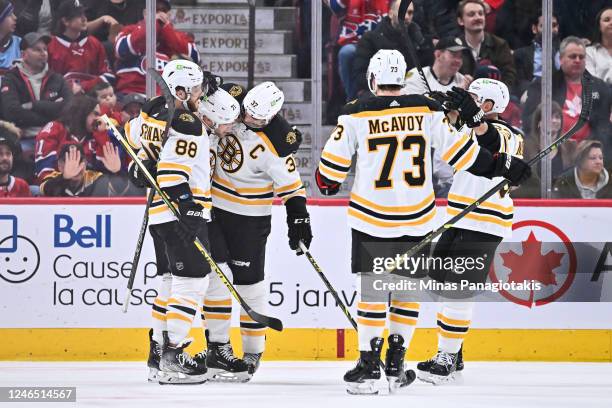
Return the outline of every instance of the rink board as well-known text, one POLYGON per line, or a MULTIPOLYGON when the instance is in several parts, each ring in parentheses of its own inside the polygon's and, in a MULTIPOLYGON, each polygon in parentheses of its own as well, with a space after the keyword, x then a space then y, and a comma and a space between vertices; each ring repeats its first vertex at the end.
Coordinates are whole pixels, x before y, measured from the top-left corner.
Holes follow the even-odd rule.
MULTIPOLYGON (((0 359, 37 360, 141 360, 146 353, 145 335, 150 318, 150 306, 156 294, 155 264, 149 236, 145 242, 135 285, 136 292, 127 314, 120 312, 143 208, 141 199, 56 201, 55 200, 4 200, 0 206, 0 291, 3 301, 0 306, 2 343, 0 359)), ((472 360, 611 361, 612 327, 612 305, 608 303, 564 303, 580 290, 596 288, 608 302, 612 299, 611 278, 604 271, 593 284, 591 271, 579 271, 569 285, 552 285, 550 290, 559 297, 550 303, 524 305, 499 296, 499 303, 477 304, 472 328, 466 342, 466 352, 472 360)), ((355 357, 356 335, 304 257, 291 254, 287 244, 284 208, 274 205, 272 233, 268 241, 266 262, 270 295, 268 313, 283 320, 286 330, 282 333, 268 331, 267 359, 330 359, 355 357)), ((514 224, 523 226, 515 231, 517 241, 533 231, 540 240, 551 240, 560 233, 571 241, 612 242, 612 202, 565 201, 561 202, 525 202, 518 202, 514 224)), ((311 250, 333 285, 355 312, 355 282, 349 271, 350 250, 349 233, 346 223, 346 202, 321 200, 310 205, 314 239, 311 250)), ((409 358, 421 358, 429 355, 435 344, 435 304, 423 304, 419 326, 409 358)), ((437 221, 444 221, 444 207, 438 206, 437 221)), ((202 342, 201 330, 193 329, 196 342, 202 342)))

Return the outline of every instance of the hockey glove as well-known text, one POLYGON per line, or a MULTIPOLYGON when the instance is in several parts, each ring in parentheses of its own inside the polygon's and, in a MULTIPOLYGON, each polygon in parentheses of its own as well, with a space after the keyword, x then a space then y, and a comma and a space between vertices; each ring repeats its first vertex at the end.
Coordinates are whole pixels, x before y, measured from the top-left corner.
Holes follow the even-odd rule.
MULTIPOLYGON (((128 168, 128 176, 130 181, 137 187, 141 188, 145 188, 152 187, 149 183, 144 174, 136 164, 135 162, 131 162, 128 168)), ((152 160, 143 160, 142 162, 143 164, 154 179, 156 178, 157 172, 156 162, 152 160)))
POLYGON ((223 83, 223 79, 219 76, 213 74, 209 71, 203 71, 203 75, 204 73, 203 86, 206 97, 210 96, 215 93, 218 89, 223 83))
POLYGON ((326 196, 332 196, 338 193, 342 184, 328 179, 320 174, 318 167, 315 172, 315 179, 317 186, 322 194, 326 196))
POLYGON ((518 186, 531 177, 531 169, 528 163, 517 157, 504 153, 497 153, 494 155, 495 163, 494 177, 504 177, 509 181, 511 186, 518 186))
POLYGON ((175 232, 178 238, 187 244, 193 243, 198 233, 202 228, 206 222, 204 215, 203 207, 199 204, 195 202, 191 199, 183 201, 179 200, 178 204, 180 215, 180 221, 175 226, 175 232))
POLYGON ((446 112, 453 109, 449 109, 449 98, 447 94, 443 92, 439 91, 433 91, 426 93, 425 96, 433 100, 434 100, 440 104, 444 110, 446 112))
POLYGON ((479 106, 476 103, 470 93, 461 88, 454 86, 451 91, 448 91, 447 94, 449 101, 447 105, 451 110, 458 110, 461 119, 468 127, 473 128, 478 126, 483 123, 485 114, 479 106))
POLYGON ((308 249, 313 238, 312 234, 309 215, 306 209, 305 200, 303 197, 293 197, 286 202, 287 217, 288 231, 289 245, 292 250, 295 250, 298 256, 303 254, 303 252, 300 248, 299 243, 301 240, 308 249))

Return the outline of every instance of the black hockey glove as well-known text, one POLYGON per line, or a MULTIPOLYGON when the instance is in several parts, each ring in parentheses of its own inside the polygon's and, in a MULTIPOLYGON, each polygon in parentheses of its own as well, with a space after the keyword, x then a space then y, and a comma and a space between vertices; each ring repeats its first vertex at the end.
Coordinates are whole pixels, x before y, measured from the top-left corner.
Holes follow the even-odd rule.
POLYGON ((315 171, 315 179, 317 186, 322 194, 326 196, 332 196, 338 193, 342 184, 328 179, 320 174, 318 167, 315 171))
MULTIPOLYGON (((130 181, 137 187, 141 188, 145 188, 152 187, 146 178, 144 174, 136 164, 135 162, 131 162, 128 168, 128 176, 130 181)), ((143 164, 154 179, 156 178, 157 172, 157 164, 155 161, 146 159, 142 161, 143 164)))
POLYGON ((288 231, 289 245, 292 250, 295 250, 298 256, 304 254, 299 245, 301 240, 308 249, 313 238, 312 234, 309 215, 306 209, 305 200, 303 197, 293 197, 286 202, 287 217, 288 231))
POLYGON ((204 218, 204 214, 203 207, 199 204, 190 199, 182 201, 180 199, 178 203, 180 215, 180 222, 177 222, 175 226, 175 232, 178 238, 187 244, 193 243, 197 235, 206 223, 206 218, 204 218))
POLYGON ((503 177, 509 180, 511 186, 518 186, 531 177, 531 168, 526 162, 519 158, 505 153, 497 153, 494 155, 495 163, 494 177, 503 177))
POLYGON ((223 83, 223 79, 219 76, 213 74, 209 71, 203 71, 204 76, 203 83, 203 87, 205 94, 207 97, 215 93, 218 89, 223 83))
POLYGON ((485 114, 479 106, 476 103, 470 93, 461 88, 454 86, 451 91, 446 92, 449 100, 446 106, 452 110, 458 110, 461 119, 468 127, 473 128, 478 126, 483 123, 485 114))

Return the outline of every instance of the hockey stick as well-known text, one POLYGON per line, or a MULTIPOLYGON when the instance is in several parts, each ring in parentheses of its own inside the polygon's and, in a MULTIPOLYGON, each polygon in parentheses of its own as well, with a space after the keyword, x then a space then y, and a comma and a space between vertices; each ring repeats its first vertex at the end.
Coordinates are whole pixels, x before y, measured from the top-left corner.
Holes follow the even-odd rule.
MULTIPOLYGON (((541 151, 527 163, 530 167, 536 164, 545 157, 553 150, 558 148, 561 144, 581 130, 588 121, 590 116, 593 102, 592 97, 592 86, 593 78, 589 72, 585 71, 582 80, 582 101, 581 112, 578 120, 572 128, 555 140, 547 147, 541 151)), ((464 209, 441 226, 430 233, 422 240, 403 255, 402 257, 412 257, 420 251, 434 239, 450 228, 489 198, 508 185, 509 181, 505 178, 478 199, 464 209)), ((394 268, 384 271, 390 273, 397 269, 397 263, 394 268)))
MULTIPOLYGON (((149 219, 148 215, 149 209, 152 203, 155 192, 153 189, 150 189, 147 200, 134 254, 129 279, 128 278, 127 291, 123 306, 123 312, 126 313, 128 308, 133 288, 142 248, 146 234, 149 219)), ((175 108, 174 99, 167 85, 159 73, 159 72, 152 68, 148 68, 147 72, 155 81, 161 90, 167 106, 167 119, 162 138, 162 147, 167 137, 172 119, 174 116, 175 108)))
MULTIPOLYGON (((230 292, 249 316, 258 323, 278 331, 282 331, 283 327, 282 322, 278 319, 255 312, 244 300, 239 294, 223 272, 216 263, 198 238, 196 237, 193 243, 214 272, 216 272, 230 292)), ((178 211, 172 203, 166 193, 163 191, 135 153, 125 138, 115 127, 107 116, 103 114, 102 118, 129 155, 143 173, 148 182, 154 189, 179 222, 180 222, 180 215, 178 211)))
POLYGON ((340 298, 337 292, 333 287, 316 261, 302 241, 299 241, 300 248, 304 253, 312 266, 322 280, 329 291, 331 293, 337 304, 345 315, 355 330, 359 330, 357 324, 351 315, 348 309, 344 304, 340 298))
POLYGON ((407 27, 405 23, 405 16, 409 7, 413 0, 401 0, 400 5, 398 11, 398 22, 400 30, 401 35, 403 38, 409 53, 410 57, 413 61, 419 75, 426 86, 429 93, 433 92, 427 80, 423 70, 421 66, 420 62, 417 57, 415 48, 411 38, 407 30, 407 27))

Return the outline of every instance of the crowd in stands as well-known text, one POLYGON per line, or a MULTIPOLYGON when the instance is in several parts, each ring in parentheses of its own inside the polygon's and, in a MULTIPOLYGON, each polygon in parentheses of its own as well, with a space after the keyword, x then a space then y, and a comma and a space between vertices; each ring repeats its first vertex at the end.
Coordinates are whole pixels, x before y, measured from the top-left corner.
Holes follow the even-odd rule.
MULTIPOLYGON (((100 116, 106 114, 120 126, 138 113, 145 100, 145 0, 0 0, 0 196, 112 196, 145 194, 127 183, 126 170, 128 158, 113 138, 109 137, 100 116)), ((511 103, 501 117, 525 133, 525 157, 529 159, 539 151, 542 125, 541 99, 543 19, 540 0, 413 0, 402 25, 398 20, 399 0, 323 0, 323 6, 336 23, 327 40, 334 45, 333 71, 325 74, 338 77, 332 95, 340 95, 340 102, 328 101, 326 112, 333 123, 341 105, 369 92, 365 74, 371 56, 382 48, 399 49, 408 63, 405 93, 422 93, 427 90, 417 71, 406 40, 407 35, 432 90, 446 91, 454 86, 467 87, 475 78, 488 77, 502 80, 511 90, 511 103)), ((587 126, 552 154, 553 195, 561 197, 599 198, 608 196, 609 174, 606 159, 612 157, 612 0, 554 0, 552 57, 553 77, 552 138, 568 130, 578 119, 581 107, 581 76, 585 69, 595 76, 593 110, 587 126)), ((192 35, 175 29, 170 20, 171 0, 156 0, 157 69, 176 56, 201 62, 192 35)), ((443 196, 452 182, 453 172, 434 156, 437 194, 443 196)), ((516 197, 540 197, 540 181, 537 170, 533 179, 514 193, 516 197)), ((265 5, 298 5, 309 17, 310 1, 285 0, 278 2, 267 0, 265 5)))
MULTIPOLYGON (((540 144, 543 61, 542 39, 544 24, 540 0, 413 0, 405 17, 405 28, 432 91, 445 91, 455 86, 467 88, 473 79, 487 77, 504 81, 511 93, 511 102, 501 117, 525 134, 525 158, 532 158, 544 147, 540 144)), ((601 198, 609 196, 609 163, 603 160, 612 157, 612 0, 575 1, 554 0, 552 24, 552 84, 553 115, 551 125, 554 138, 570 129, 578 120, 581 111, 582 75, 586 68, 595 78, 593 89, 593 108, 587 125, 552 155, 553 196, 559 198, 601 198)), ((409 63, 404 93, 425 93, 427 89, 417 70, 398 20, 399 0, 325 0, 339 28, 335 38, 337 53, 335 63, 341 85, 336 88, 338 94, 344 94, 343 103, 359 97, 368 90, 365 74, 370 57, 380 49, 397 48, 409 63)), ((434 172, 437 194, 442 197, 452 181, 452 171, 434 155, 434 172)), ((540 197, 540 172, 535 170, 533 179, 514 193, 516 197, 540 197)))
MULTIPOLYGON (((139 114, 141 106, 145 103, 145 53, 146 49, 145 0, 0 0, 0 197, 21 197, 35 195, 59 197, 116 196, 144 195, 144 191, 128 184, 127 171, 128 157, 115 139, 109 136, 100 115, 107 114, 119 128, 128 120, 139 114)), ((171 1, 156 0, 157 69, 161 70, 164 64, 172 58, 187 58, 199 63, 199 55, 192 36, 175 29, 170 20, 171 1)))

